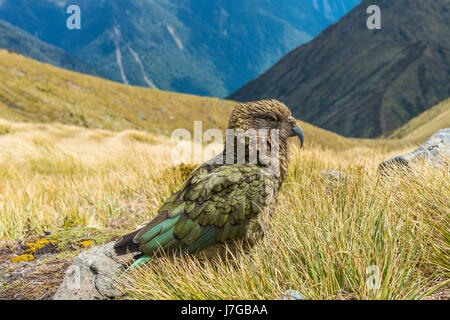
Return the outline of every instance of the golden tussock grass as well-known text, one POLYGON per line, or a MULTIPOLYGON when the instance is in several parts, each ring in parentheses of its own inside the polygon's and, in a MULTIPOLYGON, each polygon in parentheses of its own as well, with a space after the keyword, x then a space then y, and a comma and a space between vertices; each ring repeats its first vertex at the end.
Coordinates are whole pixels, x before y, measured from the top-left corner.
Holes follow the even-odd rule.
MULTIPOLYGON (((273 214, 264 240, 246 254, 241 253, 229 261, 204 261, 192 256, 163 257, 126 277, 132 280, 123 283, 131 299, 277 299, 288 289, 296 290, 311 299, 419 299, 449 282, 449 206, 450 182, 448 168, 430 168, 423 163, 409 173, 397 173, 382 179, 377 172, 377 165, 389 156, 411 150, 410 145, 393 152, 377 140, 371 147, 361 144, 336 150, 310 145, 301 151, 295 149, 288 177, 282 189, 277 210, 273 214), (379 268, 380 288, 372 291, 367 282, 374 271, 369 266, 379 268), (327 178, 322 170, 337 169, 347 176, 343 180, 327 178)), ((139 131, 110 132, 56 124, 33 124, 17 123, 1 120, 0 128, 0 237, 13 239, 61 226, 67 218, 78 224, 100 228, 116 227, 131 231, 152 218, 163 201, 182 184, 183 170, 173 170, 169 158, 173 144, 168 139, 139 131)))
POLYGON ((382 179, 376 171, 377 164, 385 157, 373 150, 346 151, 342 153, 312 149, 295 154, 289 176, 283 187, 277 210, 273 214, 265 239, 248 254, 242 253, 237 255, 234 261, 205 261, 189 256, 160 258, 126 277, 122 284, 132 298, 139 299, 278 299, 289 289, 296 290, 309 299, 418 299, 449 283, 449 246, 450 182, 448 169, 433 169, 421 164, 411 172, 397 173, 382 179), (327 179, 322 170, 337 169, 346 175, 346 179, 327 179), (371 277, 376 275, 379 270, 379 289, 372 290, 369 284, 371 277))
POLYGON ((60 226, 68 218, 80 224, 98 227, 107 227, 115 218, 128 218, 129 223, 128 227, 133 227, 148 220, 141 208, 154 211, 161 202, 175 187, 168 177, 163 184, 163 168, 170 166, 166 150, 170 147, 170 141, 145 132, 129 131, 115 133, 103 130, 89 130, 84 128, 61 125, 13 123, 0 119, 0 129, 10 133, 0 135, 0 229, 0 238, 18 238, 29 232, 40 232, 60 226), (136 212, 141 212, 140 216, 135 216, 136 212))

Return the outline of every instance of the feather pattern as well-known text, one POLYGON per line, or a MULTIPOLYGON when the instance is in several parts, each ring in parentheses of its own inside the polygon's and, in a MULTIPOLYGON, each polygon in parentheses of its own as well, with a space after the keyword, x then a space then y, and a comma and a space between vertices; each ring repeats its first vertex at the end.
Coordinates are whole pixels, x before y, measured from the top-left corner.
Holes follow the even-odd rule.
POLYGON ((188 179, 189 183, 184 184, 184 186, 162 206, 155 221, 162 221, 156 224, 152 223, 142 229, 134 236, 133 240, 139 247, 139 251, 147 255, 153 255, 160 247, 166 250, 172 250, 181 249, 185 251, 192 252, 203 249, 216 243, 236 239, 243 236, 249 220, 256 218, 266 204, 267 192, 267 186, 276 187, 263 173, 258 165, 238 164, 224 166, 206 166, 198 168, 188 179), (258 201, 264 201, 258 206, 252 205, 252 198, 257 195, 258 201))
MULTIPOLYGON (((297 127, 293 130, 296 124, 286 106, 274 100, 238 105, 232 113, 228 128, 246 130, 250 128, 277 129, 280 133, 279 157, 280 170, 269 176, 263 169, 267 166, 261 163, 251 164, 246 152, 246 162, 232 164, 206 163, 194 170, 179 190, 175 193, 162 205, 154 219, 143 228, 121 238, 114 246, 118 255, 125 251, 139 251, 144 255, 132 266, 136 267, 143 264, 159 250, 194 252, 219 245, 229 241, 245 238, 254 243, 263 234, 260 222, 261 213, 265 210, 269 211, 276 202, 279 189, 286 176, 288 157, 287 139, 300 131, 303 144, 303 132, 297 127)), ((226 161, 227 150, 216 156, 226 161)), ((271 142, 269 138, 266 150, 270 150, 271 142)))

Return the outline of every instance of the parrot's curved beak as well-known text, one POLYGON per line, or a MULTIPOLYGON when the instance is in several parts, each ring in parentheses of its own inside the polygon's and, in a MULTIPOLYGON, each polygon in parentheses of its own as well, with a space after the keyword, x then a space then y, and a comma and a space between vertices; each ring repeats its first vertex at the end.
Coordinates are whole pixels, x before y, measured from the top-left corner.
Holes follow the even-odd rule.
POLYGON ((304 142, 304 134, 302 128, 298 125, 294 126, 296 127, 292 127, 293 135, 291 136, 298 136, 300 140, 301 146, 300 146, 302 149, 304 142))

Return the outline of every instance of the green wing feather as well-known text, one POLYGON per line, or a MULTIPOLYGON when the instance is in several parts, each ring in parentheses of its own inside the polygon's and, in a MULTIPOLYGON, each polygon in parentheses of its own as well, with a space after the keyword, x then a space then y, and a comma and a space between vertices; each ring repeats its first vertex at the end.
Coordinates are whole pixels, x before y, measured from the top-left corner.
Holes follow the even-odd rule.
POLYGON ((191 252, 204 249, 218 242, 222 242, 243 237, 250 220, 256 217, 264 207, 267 198, 266 187, 268 181, 258 166, 245 164, 234 164, 212 168, 205 166, 194 171, 184 184, 181 189, 166 201, 160 209, 156 218, 140 231, 133 240, 139 244, 140 251, 150 256, 160 248, 168 250, 175 249, 181 249, 191 252))

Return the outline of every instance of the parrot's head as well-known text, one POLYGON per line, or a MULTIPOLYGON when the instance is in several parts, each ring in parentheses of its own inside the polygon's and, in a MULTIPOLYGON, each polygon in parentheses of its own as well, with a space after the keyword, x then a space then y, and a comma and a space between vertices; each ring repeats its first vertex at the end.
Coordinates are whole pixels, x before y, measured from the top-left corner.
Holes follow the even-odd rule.
POLYGON ((260 100, 262 101, 252 102, 237 105, 232 112, 229 122, 228 129, 240 129, 245 131, 251 129, 260 130, 258 129, 278 130, 281 143, 282 142, 286 142, 289 137, 298 137, 300 140, 300 145, 302 148, 304 141, 304 134, 302 128, 298 125, 296 120, 292 115, 288 107, 284 104, 276 100, 260 100))

